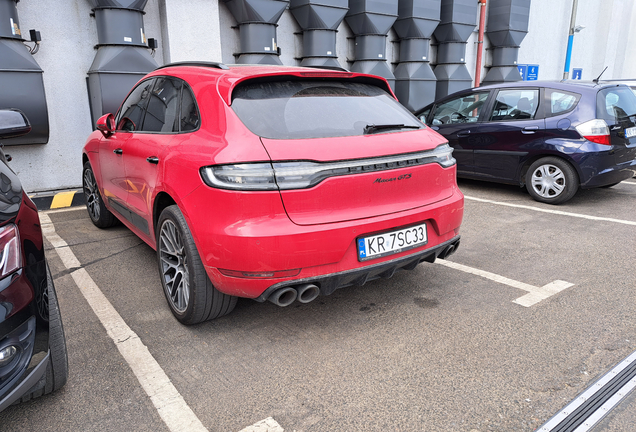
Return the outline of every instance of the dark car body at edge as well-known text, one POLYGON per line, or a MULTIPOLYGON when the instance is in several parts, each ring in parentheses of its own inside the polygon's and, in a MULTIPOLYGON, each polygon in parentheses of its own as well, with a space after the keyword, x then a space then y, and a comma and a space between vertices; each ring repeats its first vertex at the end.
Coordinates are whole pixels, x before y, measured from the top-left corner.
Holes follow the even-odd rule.
MULTIPOLYGON (((0 411, 15 403, 23 402, 53 391, 63 386, 67 378, 67 356, 63 330, 53 282, 46 262, 41 228, 37 208, 25 192, 18 177, 7 164, 4 152, 0 150, 0 272, 2 276, 0 280, 0 411)), ((10 136, 15 133, 0 122, 0 138, 10 136)), ((7 111, 0 109, 0 120, 7 111)))

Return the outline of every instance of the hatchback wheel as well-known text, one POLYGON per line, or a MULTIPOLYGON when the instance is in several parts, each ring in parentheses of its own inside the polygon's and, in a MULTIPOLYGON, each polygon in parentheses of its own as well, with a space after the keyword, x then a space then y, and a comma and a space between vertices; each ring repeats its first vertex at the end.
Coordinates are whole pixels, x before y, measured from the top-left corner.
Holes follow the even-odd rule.
POLYGON ((83 188, 85 197, 85 201, 88 213, 91 220, 94 225, 100 228, 105 228, 110 227, 118 223, 117 219, 105 206, 99 191, 92 168, 89 162, 85 162, 83 169, 83 188))
POLYGON ((574 196, 578 189, 579 185, 578 176, 575 170, 568 162, 556 157, 545 157, 534 162, 530 167, 526 174, 526 187, 531 196, 537 201, 552 204, 559 204, 568 201, 574 196))
POLYGON ((226 315, 233 310, 236 304, 237 298, 222 293, 215 289, 208 277, 195 245, 190 231, 183 215, 176 204, 163 209, 159 219, 157 231, 157 253, 162 286, 169 305, 176 318, 183 324, 194 324, 226 315))

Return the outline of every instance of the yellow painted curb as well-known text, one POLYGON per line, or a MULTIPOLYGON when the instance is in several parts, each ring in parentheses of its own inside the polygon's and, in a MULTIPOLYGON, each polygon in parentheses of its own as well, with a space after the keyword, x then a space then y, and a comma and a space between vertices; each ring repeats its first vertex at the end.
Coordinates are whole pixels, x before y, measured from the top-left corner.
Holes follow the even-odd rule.
POLYGON ((76 191, 71 191, 69 192, 65 192, 56 194, 53 198, 53 200, 50 207, 51 209, 62 208, 71 206, 72 201, 76 191))

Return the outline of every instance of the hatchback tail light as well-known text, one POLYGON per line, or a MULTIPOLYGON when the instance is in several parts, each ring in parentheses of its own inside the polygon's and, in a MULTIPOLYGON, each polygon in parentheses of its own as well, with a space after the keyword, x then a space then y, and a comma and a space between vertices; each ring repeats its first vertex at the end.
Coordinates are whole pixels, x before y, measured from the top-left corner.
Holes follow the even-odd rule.
POLYGON ((445 168, 449 168, 457 162, 452 156, 453 149, 446 143, 431 150, 415 153, 349 161, 319 163, 307 161, 291 162, 251 163, 202 167, 200 171, 203 180, 208 186, 224 189, 253 191, 262 190, 289 190, 310 188, 328 178, 338 176, 391 170, 427 164, 436 163, 445 168))
POLYGON ((8 224, 0 228, 0 279, 1 279, 19 269, 21 265, 21 257, 19 236, 17 227, 13 224, 8 224))
POLYGON ((605 145, 611 145, 610 138, 610 131, 608 126, 605 120, 599 119, 594 119, 587 122, 583 123, 579 125, 575 128, 582 137, 592 142, 605 145))

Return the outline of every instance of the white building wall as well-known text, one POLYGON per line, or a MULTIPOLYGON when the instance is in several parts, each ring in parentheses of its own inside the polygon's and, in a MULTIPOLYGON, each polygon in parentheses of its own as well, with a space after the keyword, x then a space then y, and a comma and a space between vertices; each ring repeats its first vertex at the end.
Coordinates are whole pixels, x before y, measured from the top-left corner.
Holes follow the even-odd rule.
MULTIPOLYGON (((35 59, 42 68, 49 113, 50 139, 47 145, 12 146, 5 149, 13 158, 11 165, 20 177, 27 191, 31 192, 80 187, 81 183, 81 148, 92 129, 85 77, 96 54, 97 31, 89 0, 23 0, 17 4, 20 22, 24 34, 34 28, 41 32, 43 41, 35 59)), ((235 63, 234 53, 239 52, 239 32, 234 19, 224 3, 218 0, 150 0, 145 9, 144 23, 147 37, 158 39, 159 45, 155 58, 159 65, 169 61, 200 60, 235 63)), ((583 79, 594 79, 607 66, 603 79, 636 78, 636 6, 634 0, 579 0, 577 23, 586 27, 575 36, 571 68, 583 68, 583 79)), ((519 64, 540 64, 539 79, 561 79, 564 67, 572 0, 532 0, 528 32, 519 49, 519 64)), ((277 34, 283 65, 299 65, 302 54, 302 33, 291 12, 286 10, 278 23, 277 34)), ((338 29, 336 52, 341 66, 349 69, 352 65, 354 38, 344 20, 338 29)), ((469 71, 474 77, 477 49, 477 25, 466 47, 466 63, 469 71)), ((391 30, 387 39, 387 58, 393 70, 398 60, 399 46, 395 33, 391 30)), ((485 49, 482 74, 483 79, 490 63, 490 52, 485 49)), ((436 48, 434 38, 431 53, 431 66, 435 66, 436 48)), ((490 47, 487 36, 483 48, 490 47)))
MULTIPOLYGON (((95 19, 91 17, 91 6, 89 0, 24 0, 17 4, 21 30, 28 35, 28 29, 35 29, 41 32, 42 40, 39 51, 34 57, 42 69, 48 110, 50 133, 48 145, 11 146, 4 149, 14 158, 10 165, 20 178, 27 192, 74 188, 81 186, 81 150, 87 137, 93 130, 91 120, 86 80, 88 71, 96 54, 95 46, 98 42, 95 19)), ((160 38, 161 32, 157 3, 151 0, 146 8, 144 24, 147 37, 160 38)), ((163 60, 159 51, 155 58, 160 65, 163 60)))

